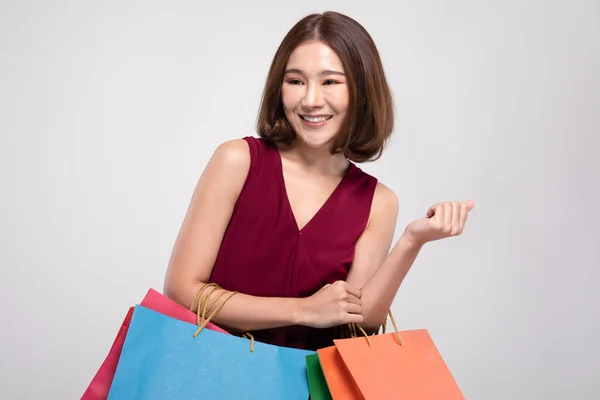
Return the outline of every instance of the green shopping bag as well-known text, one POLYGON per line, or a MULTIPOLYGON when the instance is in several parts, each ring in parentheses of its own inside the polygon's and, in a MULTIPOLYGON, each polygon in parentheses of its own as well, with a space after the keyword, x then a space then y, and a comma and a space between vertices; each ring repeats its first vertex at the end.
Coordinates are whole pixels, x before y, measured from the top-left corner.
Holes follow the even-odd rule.
POLYGON ((322 369, 319 359, 318 354, 312 354, 307 356, 306 357, 306 364, 310 396, 310 400, 332 400, 332 398, 325 378, 322 369))

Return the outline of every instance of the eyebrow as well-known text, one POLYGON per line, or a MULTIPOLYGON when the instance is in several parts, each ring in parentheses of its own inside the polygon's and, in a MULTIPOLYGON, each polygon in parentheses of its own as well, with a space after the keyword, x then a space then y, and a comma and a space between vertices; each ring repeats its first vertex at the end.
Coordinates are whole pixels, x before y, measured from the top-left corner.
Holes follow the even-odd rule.
MULTIPOLYGON (((337 75, 344 76, 346 75, 342 72, 334 70, 324 70, 319 73, 319 75, 337 75)), ((293 73, 302 74, 304 73, 299 69, 296 68, 286 69, 285 74, 293 73)))

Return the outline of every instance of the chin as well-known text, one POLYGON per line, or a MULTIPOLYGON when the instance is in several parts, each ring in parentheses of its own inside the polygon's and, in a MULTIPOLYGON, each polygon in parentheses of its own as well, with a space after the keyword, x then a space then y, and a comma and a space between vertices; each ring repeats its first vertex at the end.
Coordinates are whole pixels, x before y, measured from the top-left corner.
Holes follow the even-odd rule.
POLYGON ((296 135, 303 143, 312 148, 318 148, 329 147, 335 138, 335 134, 327 132, 309 132, 297 131, 296 135))

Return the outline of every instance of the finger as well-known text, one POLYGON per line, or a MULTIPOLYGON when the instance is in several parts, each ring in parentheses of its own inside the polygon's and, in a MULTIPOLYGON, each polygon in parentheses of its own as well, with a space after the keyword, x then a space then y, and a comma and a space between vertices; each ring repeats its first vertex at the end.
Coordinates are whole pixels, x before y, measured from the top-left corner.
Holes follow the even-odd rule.
POLYGON ((463 203, 467 206, 467 211, 471 211, 475 206, 475 204, 473 200, 469 200, 463 203))
POLYGON ((361 305, 361 299, 353 295, 349 294, 346 300, 349 303, 358 304, 356 305, 361 305))
POLYGON ((457 202, 453 202, 452 205, 452 224, 451 234, 456 236, 459 232, 460 219, 461 209, 461 204, 457 202))
POLYGON ((345 288, 347 292, 348 293, 353 296, 360 299, 362 291, 358 288, 350 284, 346 283, 345 288))
POLYGON ((459 233, 462 233, 468 217, 468 213, 469 213, 467 204, 463 203, 460 208, 460 212, 459 229, 459 233))
POLYGON ((435 214, 435 212, 436 206, 431 206, 428 210, 426 214, 427 219, 428 218, 432 218, 435 214))
POLYGON ((360 314, 347 314, 344 323, 362 324, 364 319, 362 315, 360 314))
POLYGON ((362 312, 362 308, 360 305, 352 303, 348 303, 346 307, 346 312, 350 313, 351 314, 361 314, 362 312))
POLYGON ((431 207, 432 213, 430 218, 432 219, 436 226, 441 227, 443 223, 444 213, 444 211, 443 204, 437 204, 431 207))
POLYGON ((444 203, 444 212, 443 227, 443 231, 449 233, 451 232, 452 226, 452 203, 448 202, 444 203))

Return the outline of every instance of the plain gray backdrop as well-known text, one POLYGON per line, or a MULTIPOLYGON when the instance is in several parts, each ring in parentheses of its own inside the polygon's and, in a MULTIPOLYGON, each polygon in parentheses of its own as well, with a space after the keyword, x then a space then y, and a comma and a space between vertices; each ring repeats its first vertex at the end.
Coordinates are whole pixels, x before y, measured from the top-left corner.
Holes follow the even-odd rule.
POLYGON ((160 290, 171 249, 197 180, 218 143, 252 134, 267 69, 278 44, 294 23, 309 13, 335 9, 354 17, 368 29, 378 44, 396 103, 397 121, 394 137, 381 161, 361 166, 393 189, 400 199, 397 235, 436 201, 474 199, 476 203, 463 236, 427 245, 400 289, 392 309, 402 329, 427 328, 468 400, 600 399, 600 219, 599 215, 600 53, 600 1, 456 0, 338 2, 307 0, 300 2, 264 1, 243 2, 141 1, 2 1, 0 7, 0 298, 1 302, 0 389, 4 399, 79 399, 106 355, 129 306, 141 300, 150 286, 160 290))

